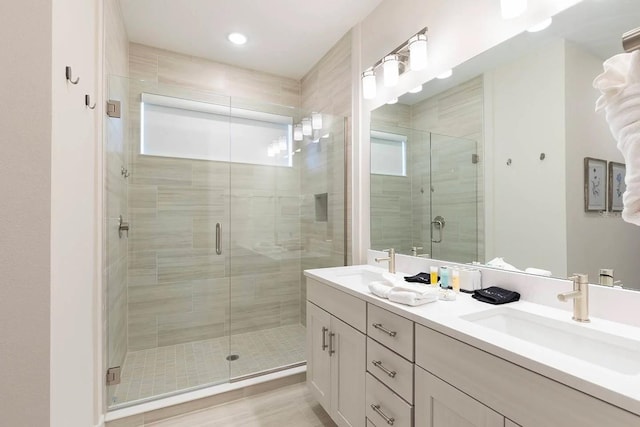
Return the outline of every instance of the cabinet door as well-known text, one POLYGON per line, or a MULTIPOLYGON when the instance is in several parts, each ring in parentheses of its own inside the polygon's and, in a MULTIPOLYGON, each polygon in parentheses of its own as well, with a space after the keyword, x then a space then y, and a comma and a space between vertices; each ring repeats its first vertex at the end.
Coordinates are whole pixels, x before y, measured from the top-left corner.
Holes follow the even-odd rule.
POLYGON ((331 402, 330 398, 331 388, 331 362, 328 345, 331 322, 330 323, 331 316, 325 311, 311 303, 307 302, 307 308, 306 312, 307 324, 306 332, 307 384, 309 389, 314 397, 324 408, 331 415, 331 402))
POLYGON ((504 417, 448 384, 420 368, 416 367, 415 400, 415 427, 504 427, 504 417))
POLYGON ((332 408, 331 415, 336 424, 341 427, 365 427, 365 393, 366 349, 366 336, 337 318, 331 317, 331 335, 330 347, 332 351, 331 360, 331 379, 332 383, 331 396, 331 404, 332 408))

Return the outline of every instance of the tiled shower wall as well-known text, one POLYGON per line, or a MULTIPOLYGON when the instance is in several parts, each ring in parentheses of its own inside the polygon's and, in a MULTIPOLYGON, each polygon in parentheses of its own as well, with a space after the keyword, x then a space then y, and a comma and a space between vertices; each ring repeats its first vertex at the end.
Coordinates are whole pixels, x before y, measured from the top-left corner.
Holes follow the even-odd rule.
POLYGON ((135 350, 199 340, 300 322, 300 210, 299 163, 292 168, 144 156, 139 155, 139 96, 142 91, 158 92, 157 83, 160 93, 226 104, 230 99, 209 94, 215 92, 236 96, 270 104, 298 106, 300 86, 297 81, 169 52, 136 44, 130 44, 130 67, 132 77, 146 81, 133 84, 130 93, 131 105, 129 214, 132 227, 129 242, 129 350, 135 350), (216 221, 222 224, 223 254, 215 254, 214 237, 216 221))
MULTIPOLYGON (((106 328, 108 332, 108 343, 107 360, 108 366, 122 366, 127 350, 127 240, 119 238, 117 231, 119 215, 127 216, 127 181, 121 173, 121 168, 127 166, 125 145, 127 137, 128 125, 125 119, 106 119, 105 124, 105 136, 106 144, 104 148, 105 163, 104 178, 105 192, 104 233, 105 247, 103 260, 107 308, 106 328)), ((106 47, 105 52, 105 71, 107 76, 115 75, 128 76, 128 37, 123 23, 119 1, 105 1, 104 7, 106 47)), ((121 79, 106 80, 106 92, 124 101, 124 108, 127 108, 128 81, 121 79)))
MULTIPOLYGON (((350 168, 344 166, 351 164, 351 125, 352 91, 351 68, 352 36, 350 31, 304 76, 301 82, 301 108, 307 112, 321 112, 334 117, 325 116, 325 128, 323 134, 329 131, 329 138, 323 139, 317 144, 310 144, 302 151, 303 165, 300 171, 300 188, 302 200, 302 234, 305 244, 309 251, 302 259, 302 270, 343 265, 346 251, 347 264, 351 264, 351 211, 345 212, 345 205, 350 206, 350 188, 345 189, 345 177, 350 182, 350 168), (316 220, 315 196, 327 192, 328 210, 328 217, 326 221, 316 220), (345 232, 345 219, 347 227, 345 232)), ((300 317, 304 323, 306 319, 306 286, 301 272, 300 317)))

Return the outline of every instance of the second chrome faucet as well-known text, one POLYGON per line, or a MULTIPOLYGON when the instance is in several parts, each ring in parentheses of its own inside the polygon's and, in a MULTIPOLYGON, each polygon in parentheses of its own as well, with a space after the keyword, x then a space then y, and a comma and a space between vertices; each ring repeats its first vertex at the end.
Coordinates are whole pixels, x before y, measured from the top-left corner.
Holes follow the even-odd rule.
POLYGON ((384 250, 384 252, 388 252, 389 256, 388 257, 380 258, 375 258, 375 261, 379 263, 384 261, 388 261, 388 265, 389 271, 390 273, 395 274, 396 271, 395 266, 395 252, 394 248, 392 248, 384 250))

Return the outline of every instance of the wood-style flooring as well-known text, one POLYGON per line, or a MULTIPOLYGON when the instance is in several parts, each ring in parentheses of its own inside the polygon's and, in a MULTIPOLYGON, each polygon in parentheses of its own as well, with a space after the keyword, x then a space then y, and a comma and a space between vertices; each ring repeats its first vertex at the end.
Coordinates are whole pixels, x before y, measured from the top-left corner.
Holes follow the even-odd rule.
POLYGON ((299 383, 218 406, 145 425, 151 427, 284 427, 318 427, 323 426, 336 427, 336 425, 308 391, 305 383, 299 383))

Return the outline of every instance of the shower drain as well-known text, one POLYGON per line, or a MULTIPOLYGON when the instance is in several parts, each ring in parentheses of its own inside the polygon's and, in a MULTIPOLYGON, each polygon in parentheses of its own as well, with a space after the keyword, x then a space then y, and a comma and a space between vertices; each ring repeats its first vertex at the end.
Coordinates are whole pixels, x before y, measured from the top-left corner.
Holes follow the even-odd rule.
POLYGON ((236 354, 230 354, 232 355, 228 355, 226 358, 227 361, 233 361, 238 360, 240 356, 236 354))

